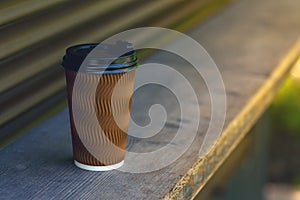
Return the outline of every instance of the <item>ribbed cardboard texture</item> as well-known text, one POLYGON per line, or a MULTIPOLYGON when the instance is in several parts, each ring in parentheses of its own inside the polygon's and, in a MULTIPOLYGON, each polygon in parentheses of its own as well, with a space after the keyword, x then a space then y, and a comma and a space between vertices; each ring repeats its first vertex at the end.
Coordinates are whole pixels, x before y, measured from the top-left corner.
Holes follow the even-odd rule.
POLYGON ((124 160, 127 140, 127 133, 130 117, 131 95, 132 97, 134 81, 135 69, 129 72, 116 74, 94 74, 82 73, 69 70, 65 71, 66 76, 70 119, 72 138, 74 159, 82 164, 96 166, 104 166, 116 164, 124 160), (79 126, 85 127, 83 135, 79 136, 74 123, 73 109, 79 109, 80 114, 84 115, 94 109, 96 113, 98 121, 104 133, 105 137, 102 137, 100 133, 94 131, 96 124, 89 123, 89 120, 81 120, 79 126), (72 94, 74 83, 76 77, 80 84, 82 83, 82 88, 80 88, 78 92, 80 105, 72 105, 72 94), (88 98, 92 98, 87 94, 91 84, 97 84, 94 102, 92 106, 88 98), (121 149, 123 151, 116 151, 106 147, 109 141, 121 149), (113 91, 119 80, 120 82, 118 85, 118 94, 113 97, 112 99, 113 91), (117 122, 121 122, 122 129, 118 126, 114 118, 114 116, 118 118, 117 122), (94 149, 92 153, 90 151, 91 143, 94 149), (82 141, 83 136, 85 139, 84 145, 82 141), (88 144, 90 148, 86 148, 88 144), (101 160, 96 159, 101 157, 101 160), (96 151, 97 155, 94 156, 96 151), (99 81, 99 76, 101 77, 99 81))

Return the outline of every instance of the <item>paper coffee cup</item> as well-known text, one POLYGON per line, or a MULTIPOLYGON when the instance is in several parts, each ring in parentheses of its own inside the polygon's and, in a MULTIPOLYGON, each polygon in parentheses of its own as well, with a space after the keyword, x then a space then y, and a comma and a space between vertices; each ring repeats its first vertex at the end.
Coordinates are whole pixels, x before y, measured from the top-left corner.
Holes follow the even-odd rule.
POLYGON ((126 42, 118 42, 115 44, 105 44, 101 46, 97 44, 85 44, 73 46, 67 49, 62 64, 65 69, 67 88, 69 110, 71 129, 74 161, 75 165, 83 169, 94 171, 105 171, 115 169, 121 167, 124 161, 127 139, 127 134, 130 117, 131 98, 133 91, 135 71, 137 64, 137 60, 135 52, 131 44, 126 42), (92 112, 96 113, 98 124, 89 121, 84 119, 79 121, 75 125, 74 115, 74 111, 83 116, 87 115, 92 112), (90 58, 86 57, 95 47, 103 51, 98 57, 94 55, 90 58), (75 80, 79 86, 76 92, 77 104, 73 105, 73 93, 75 80), (79 68, 86 59, 90 59, 91 65, 87 65, 83 70, 79 68), (114 57, 120 50, 128 52, 118 57, 114 57), (89 91, 89 88, 96 83, 97 87, 95 91, 89 91), (119 93, 113 96, 113 92, 117 84, 119 93), (90 92, 94 92, 94 99, 91 100, 90 92), (96 131, 99 124, 103 132, 96 131), (118 148, 110 148, 112 144, 118 148), (81 132, 76 131, 80 127, 81 132))

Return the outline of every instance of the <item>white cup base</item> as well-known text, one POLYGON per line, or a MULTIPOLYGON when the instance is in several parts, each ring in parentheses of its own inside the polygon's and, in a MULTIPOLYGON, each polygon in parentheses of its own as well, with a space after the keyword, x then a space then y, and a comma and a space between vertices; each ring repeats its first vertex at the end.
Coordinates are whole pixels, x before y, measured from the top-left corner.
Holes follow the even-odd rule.
POLYGON ((85 170, 92 171, 108 171, 113 170, 119 168, 124 164, 124 160, 123 160, 120 162, 112 165, 104 166, 95 166, 83 164, 75 160, 74 159, 74 164, 78 167, 85 170))

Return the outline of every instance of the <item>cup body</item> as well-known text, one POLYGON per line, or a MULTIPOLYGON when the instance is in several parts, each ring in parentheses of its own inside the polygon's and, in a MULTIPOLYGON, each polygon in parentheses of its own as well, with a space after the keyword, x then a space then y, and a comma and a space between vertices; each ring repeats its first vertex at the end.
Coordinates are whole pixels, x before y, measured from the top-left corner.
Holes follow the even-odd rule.
POLYGON ((65 67, 69 62, 65 61, 64 65, 66 78, 70 121, 72 138, 73 153, 75 165, 86 170, 97 171, 104 171, 118 168, 123 165, 126 150, 127 134, 130 117, 131 97, 133 92, 135 71, 137 64, 136 60, 134 65, 128 65, 128 59, 122 59, 127 64, 123 65, 118 62, 119 67, 112 70, 101 71, 93 66, 92 70, 79 71, 69 67, 65 67), (92 123, 86 117, 91 113, 96 113, 97 123, 92 123), (73 119, 75 113, 80 114, 82 120, 77 121, 73 119), (74 88, 75 79, 79 83, 79 87, 74 88), (95 91, 90 91, 93 85, 97 86, 95 91), (91 92, 94 92, 94 99, 91 100, 91 92), (100 125, 101 131, 96 127, 100 125), (117 86, 117 94, 114 93, 117 86), (72 94, 76 91, 76 95, 72 94), (72 98, 76 98, 75 102, 72 98), (121 66, 126 66, 125 68, 121 66))

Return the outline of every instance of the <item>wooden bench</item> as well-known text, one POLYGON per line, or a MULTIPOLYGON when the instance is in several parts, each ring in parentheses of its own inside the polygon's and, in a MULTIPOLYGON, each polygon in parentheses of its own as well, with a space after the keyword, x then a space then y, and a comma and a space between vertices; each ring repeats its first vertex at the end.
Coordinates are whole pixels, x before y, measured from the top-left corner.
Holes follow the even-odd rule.
POLYGON ((42 119, 49 117, 48 111, 50 107, 54 112, 66 106, 65 80, 63 70, 59 68, 65 49, 69 46, 80 43, 99 42, 114 34, 127 29, 143 26, 154 26, 171 28, 183 31, 202 21, 224 6, 229 0, 205 0, 197 2, 183 2, 179 0, 167 0, 163 2, 155 1, 142 2, 137 0, 107 1, 100 1, 88 0, 84 1, 76 0, 72 1, 62 0, 56 0, 49 2, 38 0, 30 0, 25 2, 21 0, 1 1, 0 6, 1 17, 0 22, 1 27, 0 44, 0 105, 2 109, 0 119, 0 139, 2 144, 12 141, 21 134, 25 133, 42 119))
MULTIPOLYGON (((73 165, 69 122, 67 109, 65 109, 31 130, 25 135, 8 145, 0 149, 0 199, 22 199, 26 198, 45 199, 60 199, 64 198, 79 199, 183 199, 196 198, 207 184, 215 178, 218 171, 222 170, 222 164, 228 160, 230 156, 247 135, 249 131, 269 105, 282 81, 288 76, 289 72, 299 57, 300 53, 300 44, 297 40, 300 33, 298 9, 300 5, 300 1, 292 0, 288 3, 279 0, 253 1, 240 0, 232 4, 215 16, 204 23, 196 25, 186 33, 195 39, 206 48, 218 66, 225 84, 227 99, 227 112, 224 131, 211 151, 203 158, 198 157, 199 148, 203 140, 201 131, 208 127, 210 113, 208 108, 210 104, 205 96, 200 105, 203 127, 191 146, 180 159, 163 169, 149 173, 137 174, 124 173, 119 171, 101 172, 90 172, 79 169, 73 165)), ((140 143, 130 143, 130 148, 138 147, 140 143)), ((152 146, 153 142, 145 145, 152 146)), ((155 141, 158 145, 161 141, 155 141)))

